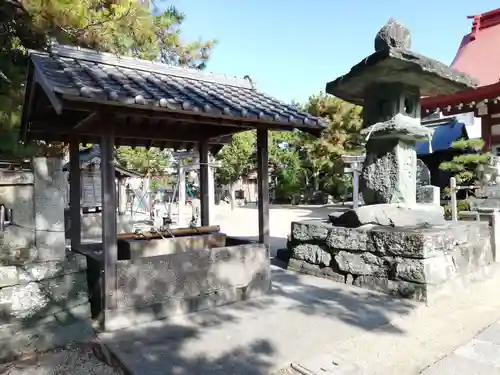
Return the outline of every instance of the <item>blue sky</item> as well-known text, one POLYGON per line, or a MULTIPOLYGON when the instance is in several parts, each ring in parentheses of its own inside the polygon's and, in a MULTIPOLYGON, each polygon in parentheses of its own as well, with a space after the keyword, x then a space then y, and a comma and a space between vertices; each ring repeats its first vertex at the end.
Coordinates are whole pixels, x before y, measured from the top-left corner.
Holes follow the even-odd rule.
POLYGON ((163 3, 174 5, 187 16, 183 28, 183 36, 186 40, 215 38, 219 41, 207 66, 208 71, 242 77, 247 74, 256 82, 258 89, 285 101, 305 101, 310 95, 325 89, 325 83, 348 71, 350 67, 373 52, 374 36, 390 17, 397 19, 410 29, 412 36, 412 50, 449 64, 453 59, 462 37, 470 31, 472 21, 465 17, 495 9, 499 6, 498 0, 421 0, 417 1, 401 0, 353 0, 349 1, 327 0, 167 0, 163 3))

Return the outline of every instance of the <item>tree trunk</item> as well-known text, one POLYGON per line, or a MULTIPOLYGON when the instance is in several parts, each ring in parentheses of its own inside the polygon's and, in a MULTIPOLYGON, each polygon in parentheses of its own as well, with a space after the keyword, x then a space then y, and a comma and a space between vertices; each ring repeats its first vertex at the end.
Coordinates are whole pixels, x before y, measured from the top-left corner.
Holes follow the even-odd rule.
POLYGON ((313 175, 314 190, 317 191, 319 190, 319 172, 314 172, 313 175))
POLYGON ((230 198, 231 210, 234 210, 236 201, 235 197, 236 183, 238 182, 232 182, 230 185, 230 198))

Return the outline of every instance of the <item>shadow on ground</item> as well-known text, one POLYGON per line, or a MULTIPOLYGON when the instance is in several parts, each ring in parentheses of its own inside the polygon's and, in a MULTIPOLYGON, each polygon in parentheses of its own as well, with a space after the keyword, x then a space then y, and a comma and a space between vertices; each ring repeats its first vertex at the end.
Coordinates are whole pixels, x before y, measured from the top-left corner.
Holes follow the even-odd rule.
POLYGON ((273 285, 272 294, 260 298, 144 325, 101 335, 103 340, 134 374, 163 374, 182 375, 205 374, 227 375, 232 374, 245 375, 270 374, 302 355, 312 357, 320 354, 321 349, 330 342, 346 339, 364 331, 376 329, 396 335, 405 333, 390 323, 393 318, 409 313, 415 307, 415 303, 322 279, 296 274, 273 266, 272 273, 273 285))

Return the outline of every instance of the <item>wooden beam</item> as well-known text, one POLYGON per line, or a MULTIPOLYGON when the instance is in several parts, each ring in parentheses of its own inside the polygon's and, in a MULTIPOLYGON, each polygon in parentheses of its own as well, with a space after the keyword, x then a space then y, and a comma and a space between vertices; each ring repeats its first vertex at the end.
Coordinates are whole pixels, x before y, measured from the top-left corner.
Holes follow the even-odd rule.
POLYGON ((200 142, 199 146, 200 166, 200 204, 201 226, 210 226, 210 209, 209 186, 209 164, 209 152, 208 143, 204 142, 200 142))
MULTIPOLYGON (((58 96, 54 93, 52 85, 48 82, 44 74, 37 72, 38 67, 36 67, 34 74, 34 81, 40 85, 51 104, 55 112, 59 115, 61 115, 63 111, 63 104, 58 96)), ((42 71, 44 70, 39 70, 42 71)))
POLYGON ((101 157, 101 188, 102 210, 102 243, 104 259, 104 284, 103 288, 104 294, 104 328, 106 331, 106 321, 110 311, 116 309, 116 302, 117 282, 116 278, 117 250, 117 229, 115 172, 114 161, 114 138, 110 136, 101 137, 100 147, 101 157))
POLYGON ((72 131, 74 132, 83 130, 93 125, 99 121, 100 117, 98 113, 94 112, 82 120, 73 127, 72 131))
POLYGON ((257 155, 258 201, 259 236, 259 242, 265 244, 269 250, 270 235, 269 226, 269 178, 268 155, 268 130, 257 130, 257 155))
POLYGON ((81 175, 80 165, 79 144, 79 140, 77 137, 73 137, 69 145, 70 161, 69 159, 70 167, 69 177, 70 199, 70 231, 70 237, 72 250, 76 248, 81 244, 81 175))
POLYGON ((175 141, 192 142, 196 143, 208 139, 232 134, 243 129, 211 126, 207 127, 199 124, 188 124, 164 122, 154 126, 149 124, 148 121, 142 121, 136 124, 131 124, 122 119, 122 121, 103 116, 103 120, 90 123, 83 127, 79 127, 75 129, 65 121, 40 121, 34 122, 30 132, 32 134, 42 133, 58 135, 78 134, 80 136, 95 136, 99 137, 108 135, 122 139, 147 140, 148 142, 155 141, 175 141))

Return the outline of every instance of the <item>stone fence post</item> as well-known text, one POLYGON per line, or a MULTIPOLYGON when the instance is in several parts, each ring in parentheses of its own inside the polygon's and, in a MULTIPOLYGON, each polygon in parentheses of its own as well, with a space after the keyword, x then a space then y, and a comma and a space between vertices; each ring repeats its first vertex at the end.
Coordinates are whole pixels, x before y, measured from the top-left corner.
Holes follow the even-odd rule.
POLYGON ((457 221, 458 219, 457 204, 457 189, 456 178, 451 176, 450 181, 450 193, 451 203, 450 201, 451 209, 451 213, 452 221, 457 221))
POLYGON ((491 244, 493 252, 494 262, 500 262, 500 212, 496 209, 492 212, 491 221, 491 244))

